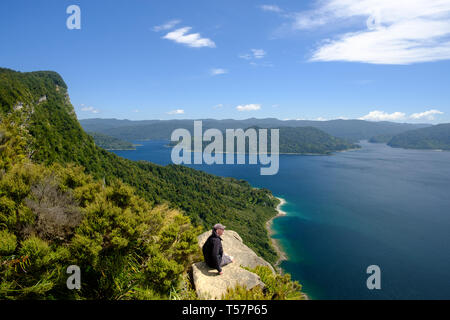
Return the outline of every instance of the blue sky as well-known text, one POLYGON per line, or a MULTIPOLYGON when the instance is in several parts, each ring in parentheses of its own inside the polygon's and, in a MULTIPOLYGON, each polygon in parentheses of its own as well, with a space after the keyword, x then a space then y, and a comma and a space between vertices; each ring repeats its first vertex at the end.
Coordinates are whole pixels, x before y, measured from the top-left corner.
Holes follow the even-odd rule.
POLYGON ((79 118, 159 119, 228 118, 236 119, 274 117, 281 119, 317 119, 358 118, 372 120, 442 123, 450 120, 450 0, 368 0, 276 1, 161 1, 151 0, 107 1, 2 0, 0 4, 0 66, 22 71, 53 70, 61 74, 68 85, 70 97, 79 118), (66 8, 77 4, 81 10, 81 30, 68 30, 66 8))

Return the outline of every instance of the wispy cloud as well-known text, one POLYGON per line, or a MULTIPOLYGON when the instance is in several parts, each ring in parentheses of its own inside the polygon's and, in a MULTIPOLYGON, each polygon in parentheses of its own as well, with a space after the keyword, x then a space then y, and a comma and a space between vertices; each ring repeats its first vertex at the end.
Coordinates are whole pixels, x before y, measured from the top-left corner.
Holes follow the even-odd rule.
POLYGON ((255 59, 261 59, 265 57, 266 53, 263 49, 251 49, 252 52, 255 59))
POLYGON ((228 73, 228 70, 220 68, 214 68, 210 70, 210 74, 214 76, 215 75, 219 75, 228 73))
POLYGON ((91 106, 85 107, 83 103, 81 106, 82 106, 81 111, 88 112, 95 114, 99 113, 100 112, 99 110, 94 108, 91 106))
POLYGON ((163 38, 166 39, 171 40, 178 43, 186 45, 190 47, 194 47, 198 48, 201 47, 206 47, 215 48, 216 46, 214 42, 210 39, 201 37, 200 33, 188 33, 193 28, 189 27, 184 27, 175 30, 166 34, 163 38))
POLYGON ((444 114, 444 113, 438 110, 434 109, 419 113, 415 113, 410 116, 411 119, 419 120, 424 119, 429 120, 433 120, 435 119, 435 115, 439 115, 444 114))
POLYGON ((267 11, 279 13, 283 12, 283 11, 279 6, 275 5, 271 5, 265 4, 267 5, 261 5, 260 7, 263 11, 267 11))
POLYGON ((241 54, 239 57, 246 60, 259 59, 265 58, 266 54, 265 50, 261 49, 251 49, 250 52, 251 53, 241 54))
POLYGON ((181 20, 175 19, 173 20, 171 20, 161 25, 155 26, 152 29, 153 31, 158 32, 172 29, 173 28, 178 24, 182 21, 181 20))
POLYGON ((176 115, 183 114, 186 112, 182 109, 175 109, 177 110, 173 110, 166 113, 170 115, 176 115))
POLYGON ((405 119, 406 115, 406 114, 402 112, 397 112, 389 113, 382 111, 376 110, 370 112, 366 115, 362 117, 358 118, 361 120, 376 121, 396 121, 400 120, 405 119))
POLYGON ((414 113, 408 116, 402 112, 398 112, 388 113, 383 111, 377 110, 372 111, 368 113, 368 114, 364 116, 359 118, 360 120, 377 121, 391 121, 408 120, 406 119, 415 120, 431 120, 429 121, 435 120, 435 116, 438 115, 444 114, 443 112, 435 109, 430 110, 419 113, 414 113))
POLYGON ((218 104, 214 106, 213 105, 213 109, 218 109, 223 107, 223 104, 218 104))
POLYGON ((262 109, 260 104, 248 104, 246 105, 238 105, 236 108, 237 110, 241 112, 244 111, 254 111, 262 109))
POLYGON ((343 22, 365 21, 365 27, 356 29, 355 31, 342 33, 322 41, 312 54, 311 61, 346 61, 379 64, 409 64, 450 59, 450 0, 444 0, 335 0, 322 0, 317 2, 317 8, 313 10, 300 12, 292 15, 294 21, 292 25, 294 29, 306 30, 332 24, 338 27, 343 22))

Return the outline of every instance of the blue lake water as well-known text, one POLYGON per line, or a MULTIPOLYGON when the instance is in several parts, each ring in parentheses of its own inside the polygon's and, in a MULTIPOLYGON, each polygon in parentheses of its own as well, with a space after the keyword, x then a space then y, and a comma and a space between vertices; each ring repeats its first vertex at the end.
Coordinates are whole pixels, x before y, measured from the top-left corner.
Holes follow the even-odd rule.
MULTIPOLYGON (((450 152, 443 152, 395 149, 382 144, 373 144, 362 142, 362 150, 344 152, 329 156, 280 155, 280 168, 278 174, 273 176, 261 176, 259 165, 189 165, 190 167, 221 176, 227 176, 248 180, 253 186, 269 188, 276 196, 285 198, 287 202, 283 209, 288 215, 274 220, 275 237, 279 239, 289 258, 280 266, 302 284, 305 292, 313 299, 450 299, 450 152), (366 284, 367 275, 366 270, 369 265, 378 265, 381 270, 381 290, 368 290, 366 284)), ((134 160, 145 160, 164 165, 171 163, 170 152, 164 141, 143 141, 136 151, 114 151, 118 155, 134 160)))

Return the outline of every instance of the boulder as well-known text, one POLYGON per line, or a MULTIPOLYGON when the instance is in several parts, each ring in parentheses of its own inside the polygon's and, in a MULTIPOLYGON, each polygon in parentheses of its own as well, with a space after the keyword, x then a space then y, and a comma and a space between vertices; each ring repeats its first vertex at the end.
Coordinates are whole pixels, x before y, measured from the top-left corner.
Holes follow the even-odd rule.
MULTIPOLYGON (((251 289, 257 286, 264 288, 264 284, 258 275, 241 267, 254 268, 259 265, 267 266, 274 272, 273 268, 268 262, 261 258, 253 251, 243 243, 241 237, 235 232, 227 229, 221 237, 224 253, 233 256, 234 262, 222 267, 223 274, 219 275, 218 271, 209 267, 203 262, 196 262, 192 267, 194 284, 197 295, 200 299, 221 299, 223 294, 225 294, 228 288, 233 288, 238 284, 251 289)), ((211 230, 202 234, 198 238, 199 246, 202 247, 204 243, 211 233, 211 230)))
POLYGON ((252 272, 248 271, 233 263, 223 267, 223 273, 221 276, 216 270, 209 267, 203 262, 198 262, 193 265, 193 279, 197 295, 199 299, 221 299, 226 292, 228 288, 232 288, 239 284, 245 286, 249 289, 251 289, 257 286, 264 288, 264 283, 261 281, 259 276, 252 272))

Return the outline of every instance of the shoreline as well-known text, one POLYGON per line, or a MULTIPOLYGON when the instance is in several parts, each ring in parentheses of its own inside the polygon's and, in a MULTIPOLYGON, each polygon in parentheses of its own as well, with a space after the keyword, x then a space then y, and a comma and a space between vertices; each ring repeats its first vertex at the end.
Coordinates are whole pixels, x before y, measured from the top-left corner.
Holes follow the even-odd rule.
MULTIPOLYGON (((269 238, 271 242, 272 247, 274 248, 278 255, 278 259, 275 264, 275 269, 282 275, 283 271, 279 265, 283 261, 289 260, 288 259, 287 253, 283 250, 280 242, 278 239, 274 239, 272 236, 274 233, 272 228, 273 220, 280 217, 288 215, 287 213, 280 208, 288 202, 285 199, 280 197, 274 197, 280 200, 280 202, 276 208, 278 214, 266 222, 266 229, 268 230, 269 238)), ((311 300, 307 293, 302 291, 302 294, 305 300, 311 300)))
POLYGON ((285 216, 286 216, 286 212, 281 209, 281 208, 285 203, 286 205, 286 200, 282 198, 278 197, 274 197, 280 200, 280 202, 277 206, 276 209, 278 213, 276 215, 266 222, 266 226, 272 247, 274 248, 278 255, 278 259, 275 264, 275 267, 279 270, 277 271, 282 271, 279 265, 282 261, 286 261, 288 258, 286 253, 282 248, 280 243, 278 239, 273 238, 274 232, 272 228, 273 220, 280 217, 285 216))

